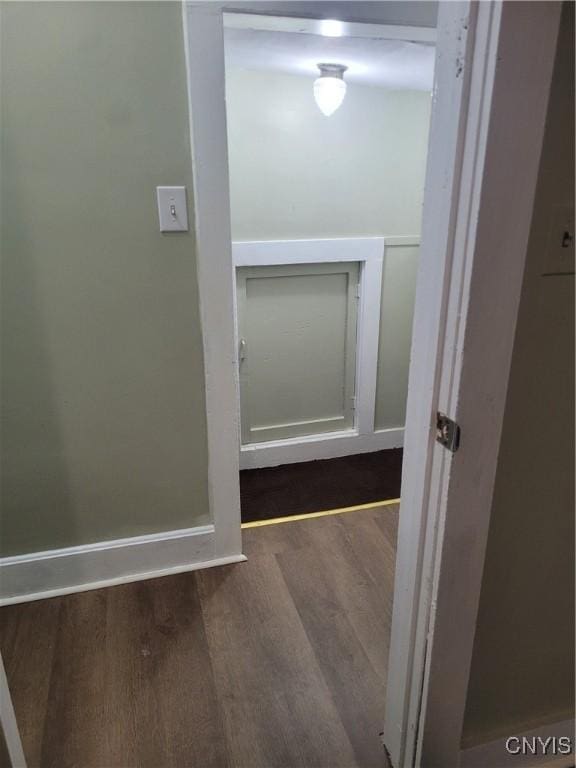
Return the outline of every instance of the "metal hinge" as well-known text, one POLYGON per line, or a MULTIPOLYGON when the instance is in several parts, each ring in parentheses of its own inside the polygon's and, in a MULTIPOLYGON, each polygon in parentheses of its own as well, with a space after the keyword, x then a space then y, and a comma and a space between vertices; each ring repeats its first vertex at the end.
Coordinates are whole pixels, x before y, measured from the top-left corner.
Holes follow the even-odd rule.
POLYGON ((243 337, 239 341, 238 356, 238 360, 240 364, 245 360, 246 356, 246 341, 243 337))
POLYGON ((460 442, 460 436, 461 430, 457 423, 441 412, 437 412, 436 429, 436 441, 454 453, 458 450, 460 442))
POLYGON ((357 398, 358 397, 355 396, 351 397, 352 405, 352 410, 355 411, 357 406, 357 398))
POLYGON ((359 299, 361 294, 361 285, 359 282, 356 287, 356 298, 359 299))

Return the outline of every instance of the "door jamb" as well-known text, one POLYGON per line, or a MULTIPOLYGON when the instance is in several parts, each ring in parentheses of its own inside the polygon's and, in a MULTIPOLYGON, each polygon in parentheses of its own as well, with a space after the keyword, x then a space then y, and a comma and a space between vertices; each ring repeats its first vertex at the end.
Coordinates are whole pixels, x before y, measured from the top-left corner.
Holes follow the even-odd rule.
POLYGON ((224 46, 221 4, 210 2, 196 4, 183 1, 182 8, 194 190, 195 236, 200 312, 203 340, 207 429, 209 507, 215 530, 215 558, 242 555, 239 474, 239 451, 238 354, 235 343, 235 293, 232 261, 225 92, 224 46))

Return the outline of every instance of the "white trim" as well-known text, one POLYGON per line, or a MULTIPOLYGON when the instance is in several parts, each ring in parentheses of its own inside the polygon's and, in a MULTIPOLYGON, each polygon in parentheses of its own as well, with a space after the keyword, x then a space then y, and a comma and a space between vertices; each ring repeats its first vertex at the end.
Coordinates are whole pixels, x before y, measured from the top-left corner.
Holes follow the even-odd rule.
MULTIPOLYGON (((225 28, 242 29, 260 31, 271 31, 318 35, 323 36, 322 27, 322 20, 306 18, 287 17, 237 12, 232 9, 226 12, 224 24, 225 28)), ((377 39, 387 39, 434 44, 436 40, 436 29, 432 27, 422 27, 342 21, 342 37, 357 37, 377 39)))
POLYGON ((554 766, 554 768, 569 768, 574 765, 574 737, 576 722, 572 719, 549 724, 524 732, 518 732, 511 728, 508 736, 460 751, 460 768, 484 768, 491 767, 504 768, 516 766, 523 768, 530 766, 554 766), (506 744, 508 738, 513 737, 531 739, 545 739, 562 737, 570 737, 573 751, 567 755, 558 755, 546 754, 530 755, 512 754, 507 751, 506 744))
POLYGON ((278 466, 278 465, 339 457, 355 454, 402 447, 403 443, 404 428, 377 431, 367 435, 360 435, 357 430, 346 430, 341 432, 259 443, 241 446, 240 465, 241 469, 249 469, 278 466))
POLYGON ((0 738, 3 738, 8 754, 9 762, 11 768, 26 768, 26 762, 14 710, 2 657, 0 653, 0 721, 1 731, 0 738))
POLYGON ((73 557, 90 553, 106 551, 131 547, 139 547, 160 542, 179 540, 193 536, 213 535, 214 531, 214 525, 205 525, 187 529, 177 529, 169 531, 105 541, 100 541, 83 545, 79 545, 0 558, 0 569, 8 567, 30 563, 38 563, 44 560, 52 560, 58 558, 73 557))
POLYGON ((286 440, 241 445, 240 469, 274 466, 278 464, 329 458, 401 446, 403 442, 403 427, 374 431, 377 386, 378 354, 382 292, 382 270, 388 249, 400 246, 420 246, 420 237, 413 235, 402 236, 302 239, 266 241, 235 241, 232 245, 232 254, 235 267, 266 266, 344 262, 361 262, 356 353, 356 409, 354 429, 335 433, 314 435, 286 440), (298 454, 297 445, 302 445, 302 454, 298 454))
POLYGON ((210 525, 102 542, 10 557, 0 559, 0 606, 89 590, 239 561, 246 559, 240 554, 224 557, 216 556, 214 526, 210 525))
MULTIPOLYGON (((233 257, 235 266, 265 266, 346 262, 357 262, 361 264, 359 279, 359 298, 356 339, 355 384, 356 410, 354 417, 355 435, 371 435, 374 431, 378 357, 378 346, 382 284, 382 269, 384 250, 389 241, 399 238, 365 237, 361 238, 337 238, 234 242, 232 248, 233 257)), ((271 441, 252 456, 248 464, 244 458, 248 444, 241 446, 241 469, 270 466, 283 463, 277 459, 284 452, 271 441), (268 445, 274 446, 274 450, 268 453, 268 445), (262 464, 255 463, 260 459, 262 464)), ((315 441, 319 454, 311 456, 311 444, 303 452, 303 459, 292 458, 295 454, 294 443, 286 447, 286 463, 305 461, 347 454, 330 452, 331 443, 321 444, 315 441)), ((346 442, 350 454, 356 452, 357 439, 346 442)), ((301 444, 310 443, 308 437, 298 439, 301 444)), ((331 440, 327 435, 321 435, 320 439, 331 440)), ((365 452, 359 443, 357 452, 365 452)), ((344 444, 340 443, 338 448, 343 449, 344 444)), ((333 434, 332 439, 339 436, 333 434)))
POLYGON ((385 246, 389 247, 400 246, 420 246, 421 242, 420 236, 416 235, 404 235, 400 236, 385 236, 384 241, 385 246))
POLYGON ((424 208, 424 219, 410 377, 397 565, 384 739, 396 768, 423 765, 457 766, 460 755, 460 743, 490 510, 516 318, 554 55, 560 5, 489 3, 452 2, 440 4, 435 92, 424 208), (460 422, 463 432, 460 451, 454 456, 434 442, 434 414, 439 408, 460 422), (525 87, 518 91, 514 86, 520 77, 525 87))
POLYGON ((234 271, 232 266, 225 91, 222 14, 219 4, 209 3, 193 6, 183 2, 183 20, 193 172, 197 271, 204 354, 208 452, 208 478, 210 510, 215 529, 215 557, 227 557, 241 553, 239 470, 239 428, 237 351, 234 330, 234 271))
POLYGON ((356 262, 381 261, 385 243, 393 238, 375 237, 361 238, 335 238, 247 241, 233 241, 232 246, 232 258, 236 267, 249 266, 267 266, 309 263, 356 262))

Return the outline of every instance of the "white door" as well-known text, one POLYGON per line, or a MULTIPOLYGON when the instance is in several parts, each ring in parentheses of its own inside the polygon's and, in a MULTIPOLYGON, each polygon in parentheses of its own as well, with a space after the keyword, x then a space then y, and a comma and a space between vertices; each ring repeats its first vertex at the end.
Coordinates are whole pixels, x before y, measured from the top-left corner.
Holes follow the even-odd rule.
POLYGON ((384 740, 395 768, 457 768, 488 529, 514 337, 542 143, 560 13, 561 3, 440 3, 435 99, 432 117, 410 373, 384 740), (458 451, 437 441, 437 416, 440 411, 462 428, 458 451))

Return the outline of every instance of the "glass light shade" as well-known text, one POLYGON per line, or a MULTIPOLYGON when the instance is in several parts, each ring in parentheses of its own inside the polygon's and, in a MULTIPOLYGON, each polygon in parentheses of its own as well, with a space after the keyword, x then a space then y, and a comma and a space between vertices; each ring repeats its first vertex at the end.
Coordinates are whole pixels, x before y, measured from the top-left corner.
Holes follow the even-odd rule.
POLYGON ((321 111, 326 116, 330 116, 340 107, 343 102, 346 92, 346 83, 341 77, 337 77, 325 75, 322 75, 314 81, 314 97, 317 105, 321 111))
POLYGON ((320 35, 328 37, 340 37, 344 35, 344 25, 341 21, 332 19, 329 19, 320 21, 320 35))

